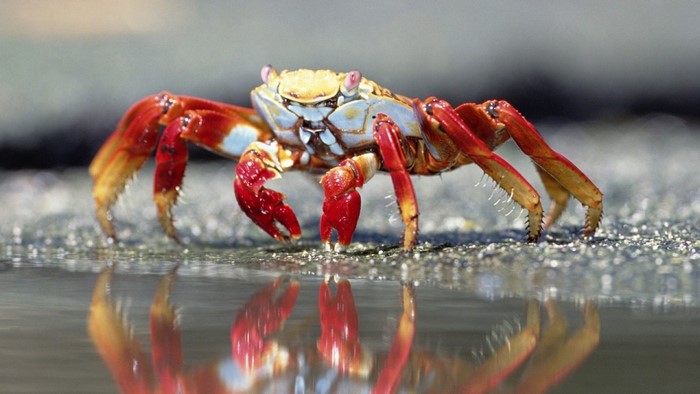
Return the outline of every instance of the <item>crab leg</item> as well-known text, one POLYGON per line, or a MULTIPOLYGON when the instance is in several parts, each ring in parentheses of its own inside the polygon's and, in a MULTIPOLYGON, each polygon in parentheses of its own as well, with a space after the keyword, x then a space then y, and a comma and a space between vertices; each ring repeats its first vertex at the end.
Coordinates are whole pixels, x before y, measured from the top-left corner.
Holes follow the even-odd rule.
POLYGON ((187 158, 186 140, 225 156, 236 158, 242 154, 245 147, 255 140, 264 140, 271 136, 269 129, 252 109, 223 104, 188 96, 175 96, 166 92, 142 99, 128 110, 109 139, 100 149, 90 165, 89 171, 94 180, 93 196, 96 202, 98 220, 105 234, 114 239, 115 233, 112 221, 111 208, 128 181, 145 162, 157 144, 160 128, 165 128, 156 157, 156 173, 154 181, 154 199, 158 209, 158 218, 166 233, 173 238, 177 239, 171 216, 171 207, 175 204, 184 174, 187 158))
POLYGON ((294 307, 299 289, 299 283, 287 277, 281 277, 257 292, 246 304, 236 317, 230 332, 233 359, 245 371, 252 372, 267 362, 275 363, 275 359, 271 357, 277 348, 276 342, 268 339, 269 335, 280 330, 294 307))
POLYGON ((99 223, 106 235, 114 240, 115 234, 112 222, 111 208, 124 188, 127 182, 144 163, 155 147, 160 127, 158 121, 162 114, 162 99, 161 95, 144 98, 128 110, 114 132, 98 152, 89 167, 89 171, 94 181, 93 194, 96 204, 96 212, 99 223))
POLYGON ((544 392, 561 381, 565 377, 587 359, 599 343, 600 333, 600 317, 598 309, 593 302, 585 302, 583 310, 584 324, 577 332, 567 338, 566 333, 567 328, 563 313, 551 299, 545 303, 548 316, 549 324, 548 328, 544 331, 541 342, 530 361, 516 390, 520 393, 539 393, 544 392))
POLYGON ((464 104, 455 110, 467 124, 485 124, 493 130, 505 129, 522 151, 532 159, 536 166, 544 184, 547 192, 553 200, 553 204, 546 221, 546 226, 551 225, 565 209, 566 203, 570 194, 587 207, 586 220, 583 230, 584 237, 592 235, 598 227, 602 214, 602 192, 576 166, 563 156, 552 149, 544 140, 533 125, 529 122, 513 107, 507 101, 499 100, 494 100, 479 104, 464 104))
POLYGON ((283 149, 275 142, 267 144, 260 142, 254 142, 246 149, 236 167, 236 175, 234 183, 234 191, 241 210, 255 223, 272 237, 280 241, 287 242, 298 239, 301 235, 301 231, 297 218, 290 206, 283 202, 285 195, 263 186, 267 180, 279 178, 284 170, 292 166, 293 162, 287 151, 283 149), (284 234, 276 224, 281 224, 290 234, 284 234))
POLYGON ((423 127, 436 127, 429 119, 435 119, 444 132, 448 134, 464 154, 470 158, 508 194, 521 206, 528 211, 528 231, 527 240, 533 242, 538 239, 542 229, 543 210, 541 204, 539 195, 535 190, 522 176, 519 172, 493 151, 481 140, 475 134, 455 110, 446 101, 430 98, 424 103, 418 100, 414 100, 414 110, 420 115, 423 127))
POLYGON ((516 335, 508 339, 507 344, 498 349, 492 356, 473 373, 463 385, 462 393, 484 393, 494 388, 510 375, 531 355, 537 344, 537 340, 540 330, 540 321, 539 306, 537 302, 531 301, 528 305, 526 326, 516 335))
MULTIPOLYGON (((166 234, 175 240, 179 241, 173 222, 172 213, 172 208, 176 203, 179 194, 188 160, 187 141, 200 145, 223 154, 234 156, 243 152, 225 151, 222 145, 229 133, 235 133, 236 127, 241 127, 248 123, 246 119, 235 113, 224 113, 207 110, 196 111, 191 110, 169 123, 163 132, 156 153, 156 163, 153 189, 154 201, 157 207, 157 216, 166 234)), ((260 138, 257 134, 253 136, 260 138)))
POLYGON ((183 358, 180 334, 176 319, 175 309, 170 302, 170 294, 177 270, 177 265, 160 282, 155 294, 150 313, 150 324, 153 367, 162 393, 171 393, 180 392, 178 389, 181 384, 179 378, 183 365, 183 358))
POLYGON ((418 230, 418 219, 419 213, 414 188, 407 168, 407 160, 401 144, 401 134, 397 125, 387 116, 380 113, 375 120, 374 127, 374 137, 378 144, 382 156, 384 168, 389 171, 394 187, 400 212, 405 226, 403 241, 404 250, 409 251, 413 249, 417 238, 418 230))
POLYGON ((139 342, 132 334, 112 300, 110 294, 111 283, 113 274, 113 268, 112 265, 99 274, 94 290, 88 318, 88 333, 98 352, 112 374, 121 391, 127 393, 150 393, 153 389, 153 372, 139 342))
POLYGON ((356 227, 361 208, 361 199, 359 193, 356 189, 361 187, 374 175, 378 167, 378 161, 375 153, 368 153, 345 160, 327 172, 320 181, 323 187, 325 196, 323 206, 323 211, 320 222, 320 236, 327 250, 331 250, 330 237, 333 229, 337 230, 338 240, 333 249, 337 252, 345 250, 350 243, 356 227))
POLYGON ((400 381, 402 373, 410 354, 412 348, 415 331, 415 305, 414 290, 411 285, 405 284, 402 287, 402 294, 403 312, 396 331, 396 335, 389 354, 377 380, 373 392, 378 393, 388 393, 395 392, 397 386, 400 381))

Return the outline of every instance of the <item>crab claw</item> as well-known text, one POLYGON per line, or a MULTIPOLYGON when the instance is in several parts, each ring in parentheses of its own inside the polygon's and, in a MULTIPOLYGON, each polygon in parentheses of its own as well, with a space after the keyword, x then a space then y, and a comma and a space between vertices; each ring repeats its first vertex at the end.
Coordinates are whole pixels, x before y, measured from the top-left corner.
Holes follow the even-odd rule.
POLYGON ((264 147, 252 146, 242 156, 239 163, 236 167, 236 177, 234 183, 234 189, 237 201, 245 214, 262 229, 274 238, 280 241, 286 242, 297 239, 302 235, 297 218, 290 206, 283 202, 285 195, 276 191, 268 189, 263 186, 267 180, 279 178, 282 167, 273 155, 264 147), (281 231, 276 222, 280 223, 290 234, 285 234, 281 231))
POLYGON ((367 376, 372 366, 372 357, 363 350, 358 338, 358 318, 350 285, 347 280, 341 280, 336 283, 336 293, 334 297, 331 295, 328 283, 330 279, 327 278, 321 285, 319 291, 319 310, 321 326, 321 335, 317 342, 317 349, 325 360, 338 370, 358 376, 367 376))
POLYGON ((361 207, 361 197, 356 188, 361 187, 364 181, 361 171, 352 160, 346 160, 326 173, 321 180, 325 195, 323 206, 323 212, 320 223, 320 236, 327 250, 331 250, 330 237, 333 230, 337 231, 338 240, 335 246, 335 252, 343 252, 351 242, 359 218, 361 207))
POLYGON ((231 329, 232 357, 243 370, 253 371, 265 363, 277 348, 276 342, 268 339, 269 335, 281 329, 294 306, 299 289, 299 283, 287 277, 281 277, 265 287, 253 296, 244 307, 242 311, 238 313, 231 329))

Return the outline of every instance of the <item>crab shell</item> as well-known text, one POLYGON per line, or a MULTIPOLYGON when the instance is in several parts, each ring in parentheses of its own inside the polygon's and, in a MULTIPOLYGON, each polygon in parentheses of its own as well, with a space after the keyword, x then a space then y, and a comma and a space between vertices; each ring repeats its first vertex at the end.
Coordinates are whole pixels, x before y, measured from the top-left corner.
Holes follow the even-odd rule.
POLYGON ((390 114, 404 136, 421 137, 421 128, 413 110, 409 99, 386 92, 375 83, 365 78, 357 71, 343 73, 327 70, 301 70, 291 71, 285 70, 278 74, 272 67, 264 67, 261 74, 264 83, 251 92, 253 106, 275 133, 278 141, 285 146, 306 151, 306 155, 317 155, 331 165, 337 164, 339 158, 368 149, 376 143, 373 134, 373 125, 378 113, 390 114))

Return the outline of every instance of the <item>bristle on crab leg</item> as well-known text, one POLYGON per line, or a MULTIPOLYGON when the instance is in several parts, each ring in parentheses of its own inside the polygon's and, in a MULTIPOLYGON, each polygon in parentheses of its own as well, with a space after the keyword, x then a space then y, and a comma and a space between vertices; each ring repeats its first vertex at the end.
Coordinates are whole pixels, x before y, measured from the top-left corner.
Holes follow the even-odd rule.
POLYGON ((540 329, 540 322, 539 307, 536 301, 528 302, 527 323, 523 330, 508 339, 505 344, 494 350, 490 340, 486 343, 491 347, 492 353, 480 367, 472 374, 467 379, 463 384, 462 392, 467 393, 483 393, 493 389, 507 377, 511 375, 530 355, 536 347, 540 329))
POLYGON ((539 195, 531 185, 523 178, 521 174, 501 157, 489 149, 483 141, 477 138, 457 112, 445 101, 430 98, 424 105, 419 101, 414 103, 414 108, 430 113, 439 122, 443 129, 454 141, 463 153, 471 159, 507 193, 512 193, 513 200, 528 211, 528 225, 527 240, 533 242, 538 239, 542 231, 543 210, 541 204, 539 195))
POLYGON ((111 208, 124 188, 126 184, 143 165, 155 147, 159 131, 158 119, 161 115, 161 109, 157 106, 158 96, 152 96, 139 102, 130 109, 119 124, 117 128, 98 152, 88 169, 94 181, 93 195, 96 203, 96 212, 98 221, 104 232, 112 239, 116 238, 112 220, 111 208))

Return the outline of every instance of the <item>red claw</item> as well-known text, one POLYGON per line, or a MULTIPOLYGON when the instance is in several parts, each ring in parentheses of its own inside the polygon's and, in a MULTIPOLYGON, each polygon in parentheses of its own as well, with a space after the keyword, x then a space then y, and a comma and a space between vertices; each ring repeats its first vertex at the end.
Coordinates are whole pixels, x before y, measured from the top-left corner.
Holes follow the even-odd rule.
POLYGON ((320 223, 320 233, 322 242, 330 249, 329 241, 333 228, 337 231, 338 241, 335 247, 335 251, 342 251, 350 244, 358 221, 361 208, 361 198, 356 188, 362 186, 364 182, 361 172, 352 160, 345 160, 341 165, 330 170, 321 180, 325 195, 323 206, 323 212, 320 223))
POLYGON ((275 342, 268 340, 268 336, 282 328, 296 301, 299 289, 299 283, 286 277, 282 277, 271 283, 254 295, 237 315, 231 330, 232 356, 239 366, 247 371, 252 371, 260 367, 266 360, 269 351, 274 350, 275 342))
POLYGON ((327 280, 321 284, 319 291, 319 310, 321 326, 321 334, 317 344, 317 349, 324 358, 328 362, 335 368, 347 373, 363 375, 367 374, 371 366, 369 361, 364 357, 363 350, 358 338, 358 319, 353 296, 349 282, 345 280, 337 281, 335 298, 331 295, 327 280))
POLYGON ((279 171, 271 165, 265 157, 267 152, 261 153, 255 150, 248 150, 242 157, 236 168, 236 177, 234 183, 234 189, 237 201, 242 210, 250 218, 262 229, 277 240, 286 242, 292 239, 298 239, 301 235, 300 227, 296 216, 291 208, 283 202, 285 195, 262 186, 267 180, 279 177, 279 171), (289 231, 289 235, 283 233, 278 227, 276 221, 289 231))

